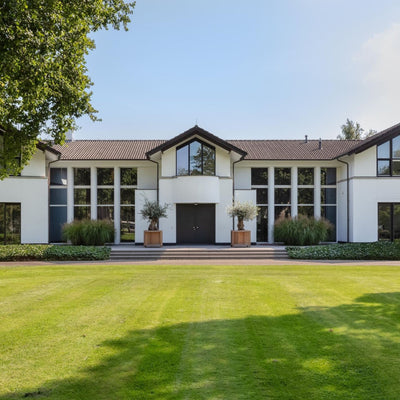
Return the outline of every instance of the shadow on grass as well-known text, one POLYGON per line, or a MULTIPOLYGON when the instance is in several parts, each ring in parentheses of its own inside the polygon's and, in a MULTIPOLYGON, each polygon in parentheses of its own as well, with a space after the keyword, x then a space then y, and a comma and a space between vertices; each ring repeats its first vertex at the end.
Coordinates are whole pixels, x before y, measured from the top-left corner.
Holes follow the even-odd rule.
POLYGON ((105 341, 100 345, 111 347, 116 354, 105 359, 95 367, 82 371, 78 377, 65 380, 44 382, 41 388, 27 388, 23 391, 6 396, 0 396, 0 400, 21 398, 80 399, 90 400, 109 399, 337 399, 400 399, 399 373, 400 369, 400 333, 398 327, 400 312, 400 293, 376 293, 362 296, 353 303, 327 308, 302 308, 297 314, 285 315, 277 317, 253 316, 235 320, 218 320, 194 323, 184 323, 147 330, 132 331, 122 339, 105 341))

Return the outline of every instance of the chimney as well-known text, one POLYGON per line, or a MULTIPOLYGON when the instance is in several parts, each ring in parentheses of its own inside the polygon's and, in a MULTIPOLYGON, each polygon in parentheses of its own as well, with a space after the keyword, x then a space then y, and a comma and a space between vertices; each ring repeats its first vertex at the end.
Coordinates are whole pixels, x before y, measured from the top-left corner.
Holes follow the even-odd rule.
POLYGON ((305 139, 304 143, 308 143, 308 135, 305 135, 305 139))
POLYGON ((319 138, 319 149, 322 149, 322 140, 323 139, 319 138))
POLYGON ((66 134, 66 140, 64 141, 68 142, 72 142, 74 140, 73 136, 73 132, 72 131, 68 131, 66 134))

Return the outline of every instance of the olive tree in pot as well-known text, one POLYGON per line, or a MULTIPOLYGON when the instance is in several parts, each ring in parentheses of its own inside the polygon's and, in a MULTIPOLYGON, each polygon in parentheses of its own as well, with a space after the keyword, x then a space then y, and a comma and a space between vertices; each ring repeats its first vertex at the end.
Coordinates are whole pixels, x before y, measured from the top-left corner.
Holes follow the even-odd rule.
POLYGON ((140 212, 142 215, 143 219, 147 219, 149 221, 149 225, 148 230, 144 230, 144 247, 161 247, 163 243, 162 233, 159 229, 159 219, 167 217, 168 204, 161 205, 158 201, 151 201, 146 198, 142 209, 140 212))
POLYGON ((248 221, 252 220, 257 216, 258 212, 258 207, 250 202, 241 202, 237 201, 232 205, 227 208, 227 212, 229 216, 237 218, 237 231, 233 230, 231 232, 231 247, 249 247, 251 244, 251 232, 244 229, 244 221, 248 221))

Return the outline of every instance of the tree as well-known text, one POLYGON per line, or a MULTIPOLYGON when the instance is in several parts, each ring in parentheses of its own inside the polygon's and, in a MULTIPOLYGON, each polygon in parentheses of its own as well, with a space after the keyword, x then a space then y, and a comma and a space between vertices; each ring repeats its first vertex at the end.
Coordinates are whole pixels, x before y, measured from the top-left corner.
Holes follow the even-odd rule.
POLYGON ((90 33, 109 27, 116 29, 123 27, 126 31, 135 3, 122 0, 0 0, 0 149, 4 155, 0 163, 0 180, 9 174, 17 174, 27 164, 33 153, 39 136, 45 135, 58 143, 63 143, 66 132, 76 130, 76 118, 87 115, 94 121, 98 120, 97 113, 91 103, 91 90, 92 82, 88 74, 85 58, 89 51, 95 48, 94 40, 89 37, 90 33), (21 163, 14 162, 21 157, 21 163))
POLYGON ((337 139, 344 140, 361 140, 371 136, 377 133, 375 130, 371 130, 371 129, 366 133, 364 133, 364 129, 362 128, 358 122, 353 122, 351 119, 350 121, 347 117, 346 123, 341 126, 342 134, 337 136, 337 139))

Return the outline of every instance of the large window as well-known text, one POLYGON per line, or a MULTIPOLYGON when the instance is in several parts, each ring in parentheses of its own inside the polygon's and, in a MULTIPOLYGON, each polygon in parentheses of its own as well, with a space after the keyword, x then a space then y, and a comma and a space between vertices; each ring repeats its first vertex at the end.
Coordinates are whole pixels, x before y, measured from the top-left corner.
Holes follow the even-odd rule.
POLYGON ((377 147, 377 176, 400 176, 400 135, 378 146, 377 147))
POLYGON ((215 175, 215 149, 209 145, 198 140, 194 140, 177 148, 176 153, 176 175, 215 175))
POLYGON ((50 182, 49 221, 49 238, 50 242, 60 242, 63 240, 62 235, 62 225, 67 222, 67 168, 50 168, 50 182))
POLYGON ((252 189, 256 190, 256 203, 259 208, 259 211, 257 217, 257 234, 256 238, 257 242, 268 242, 268 168, 251 168, 251 179, 252 189))
POLYGON ((98 182, 97 191, 97 219, 101 220, 106 219, 112 221, 114 220, 114 168, 97 168, 97 184, 98 182))
POLYGON ((0 244, 19 244, 21 241, 21 205, 18 203, 0 203, 0 244))
POLYGON ((332 224, 332 228, 330 231, 328 239, 330 241, 336 241, 337 203, 336 196, 337 198, 336 181, 336 168, 321 168, 321 217, 325 218, 332 224))
POLYGON ((388 240, 392 241, 400 239, 400 203, 378 203, 378 240, 388 240))
POLYGON ((91 191, 90 187, 91 181, 90 168, 74 168, 74 219, 80 220, 85 219, 91 219, 91 191))
POLYGON ((302 215, 310 217, 314 217, 314 168, 303 168, 299 167, 297 179, 298 183, 298 215, 302 215))
POLYGON ((137 187, 137 168, 121 168, 121 178, 120 182, 121 186, 120 191, 120 238, 121 242, 135 242, 135 190, 137 187))
POLYGON ((274 199, 275 207, 274 212, 275 216, 275 220, 279 218, 288 217, 291 215, 291 168, 275 168, 274 173, 274 180, 275 184, 274 195, 274 199))

